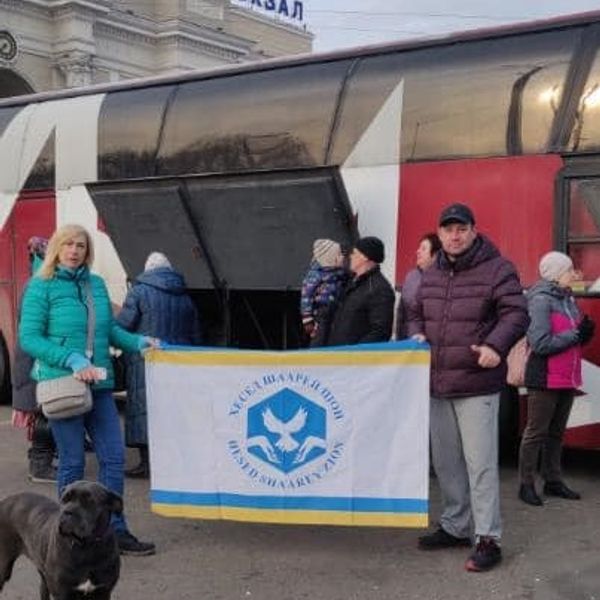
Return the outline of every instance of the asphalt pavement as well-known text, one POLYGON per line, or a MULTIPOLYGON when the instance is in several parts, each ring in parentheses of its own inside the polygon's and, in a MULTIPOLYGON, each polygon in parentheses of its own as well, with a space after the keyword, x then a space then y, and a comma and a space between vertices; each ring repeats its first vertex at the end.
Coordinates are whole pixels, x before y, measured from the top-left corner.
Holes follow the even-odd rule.
MULTIPOLYGON (((158 551, 154 557, 124 557, 121 577, 112 599, 117 600, 363 600, 511 599, 544 600, 600 600, 600 453, 569 453, 565 458, 565 480, 583 495, 582 501, 548 499, 542 508, 528 507, 516 499, 517 479, 514 463, 501 466, 502 510, 504 519, 503 564, 488 573, 472 574, 463 569, 469 550, 461 549, 427 552, 416 550, 416 539, 424 530, 270 525, 169 519, 150 513, 148 481, 126 481, 126 512, 132 530, 138 537, 156 542, 158 551)), ((0 406, 0 496, 26 490, 55 497, 55 486, 27 481, 26 447, 23 432, 10 427, 10 409, 0 406)), ((21 558, 0 597, 4 600, 37 599, 38 573, 27 559, 21 558)), ((433 521, 439 504, 435 481, 431 480, 433 521)), ((87 478, 95 478, 94 457, 89 454, 87 478)), ((134 453, 127 456, 129 465, 136 463, 134 453)))

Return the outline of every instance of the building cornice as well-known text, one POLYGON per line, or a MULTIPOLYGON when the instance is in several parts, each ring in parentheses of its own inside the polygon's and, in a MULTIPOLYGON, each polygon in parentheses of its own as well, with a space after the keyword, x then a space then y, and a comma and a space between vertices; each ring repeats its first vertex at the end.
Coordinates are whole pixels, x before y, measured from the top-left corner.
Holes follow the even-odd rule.
POLYGON ((17 14, 21 16, 27 16, 37 18, 41 18, 50 21, 50 17, 47 3, 42 3, 37 0, 0 0, 0 9, 4 9, 8 10, 13 14, 17 14))
POLYGON ((234 49, 242 47, 248 50, 256 43, 246 38, 233 34, 224 31, 224 22, 212 22, 210 26, 191 22, 186 19, 172 19, 172 20, 160 22, 157 26, 158 32, 163 34, 171 30, 179 33, 183 36, 192 39, 209 40, 217 44, 234 49))
MULTIPOLYGON (((97 19, 93 25, 99 42, 103 37, 125 42, 158 46, 178 45, 229 60, 238 60, 248 55, 251 51, 254 42, 241 37, 224 33, 208 28, 175 19, 166 22, 154 23, 146 19, 126 19, 122 22, 111 17, 97 19)), ((116 13, 120 16, 124 13, 116 13)))
POLYGON ((104 14, 109 14, 112 10, 112 3, 107 0, 49 0, 45 1, 35 0, 24 0, 33 4, 39 4, 47 7, 51 10, 62 9, 71 9, 88 11, 99 15, 104 14))
POLYGON ((235 61, 245 58, 249 52, 242 49, 229 49, 213 43, 199 39, 191 39, 178 35, 161 37, 161 46, 175 46, 183 48, 188 48, 192 50, 200 50, 204 54, 235 61))
POLYGON ((155 32, 144 28, 140 28, 126 24, 117 22, 112 19, 99 19, 94 23, 94 27, 96 34, 122 41, 148 44, 153 45, 156 41, 156 36, 155 32))
POLYGON ((159 47, 176 45, 196 50, 200 50, 204 53, 232 60, 238 60, 248 54, 249 48, 247 42, 242 45, 226 44, 222 42, 216 42, 208 37, 204 37, 179 31, 175 29, 162 31, 158 33, 145 31, 115 22, 102 19, 97 21, 94 25, 98 43, 107 38, 130 43, 144 44, 159 47))

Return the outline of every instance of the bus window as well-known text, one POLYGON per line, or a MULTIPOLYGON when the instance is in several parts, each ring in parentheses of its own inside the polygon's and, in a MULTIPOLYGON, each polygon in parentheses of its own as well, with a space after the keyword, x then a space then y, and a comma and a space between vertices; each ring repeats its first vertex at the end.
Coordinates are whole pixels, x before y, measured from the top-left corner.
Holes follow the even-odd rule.
POLYGON ((18 112, 19 112, 23 109, 20 107, 7 107, 9 108, 4 108, 0 110, 0 135, 2 135, 7 126, 11 122, 18 112))
POLYGON ((350 61, 336 61, 198 81, 181 84, 166 120, 164 142, 160 150, 159 174, 212 173, 277 168, 319 166, 323 163, 338 95, 350 61))
MULTIPOLYGON (((449 45, 445 45, 363 59, 350 81, 339 129, 342 135, 352 135, 352 124, 373 109, 399 80, 404 79, 401 151, 401 161, 409 161, 472 156, 497 156, 512 153, 537 153, 545 150, 568 67, 580 29, 565 30, 449 45), (506 146, 509 134, 517 139, 516 150, 506 146)), ((342 138, 336 141, 336 156, 342 156, 352 141, 342 138)))
POLYGON ((574 179, 570 181, 569 202, 569 213, 567 245, 569 254, 572 258, 576 267, 582 274, 582 281, 573 287, 577 293, 600 294, 600 178, 588 178, 586 179, 574 179))
POLYGON ((161 127, 168 98, 174 90, 174 86, 159 86, 149 88, 126 91, 109 94, 102 104, 99 120, 98 140, 99 168, 98 180, 107 180, 155 176, 157 152, 161 127))
POLYGON ((353 149, 368 126, 382 107, 388 97, 403 79, 404 65, 406 61, 406 53, 396 53, 373 58, 363 58, 354 69, 348 83, 342 106, 338 125, 334 131, 331 154, 328 158, 328 165, 342 165, 353 149))
POLYGON ((38 157, 33 168, 30 173, 23 187, 26 190, 53 190, 55 187, 55 133, 53 132, 49 137, 38 157))
MULTIPOLYGON (((53 189, 55 181, 55 154, 54 150, 55 146, 55 138, 53 133, 47 141, 36 161, 32 170, 23 187, 25 189, 53 189)), ((0 110, 0 136, 3 135, 4 131, 23 108, 21 107, 8 107, 0 110)))
POLYGON ((600 148, 600 50, 596 55, 585 86, 578 104, 574 126, 569 145, 569 150, 574 151, 598 151, 600 148))

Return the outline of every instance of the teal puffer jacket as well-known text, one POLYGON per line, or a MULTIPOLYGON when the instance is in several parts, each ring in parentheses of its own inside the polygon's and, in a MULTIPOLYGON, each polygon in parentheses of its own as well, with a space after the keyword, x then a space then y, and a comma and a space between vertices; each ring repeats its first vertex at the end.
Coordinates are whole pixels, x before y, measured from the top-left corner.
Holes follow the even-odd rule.
POLYGON ((111 304, 105 284, 102 278, 89 272, 87 267, 83 266, 74 271, 58 266, 52 279, 45 279, 35 276, 29 282, 24 293, 19 328, 19 341, 24 351, 36 359, 31 374, 34 380, 40 381, 56 378, 73 373, 65 363, 72 352, 86 356, 87 316, 86 291, 88 281, 94 299, 95 319, 94 353, 92 363, 107 370, 107 379, 94 384, 94 389, 105 389, 114 387, 114 375, 109 350, 109 344, 128 352, 136 352, 139 348, 141 336, 127 332, 114 322, 111 304))

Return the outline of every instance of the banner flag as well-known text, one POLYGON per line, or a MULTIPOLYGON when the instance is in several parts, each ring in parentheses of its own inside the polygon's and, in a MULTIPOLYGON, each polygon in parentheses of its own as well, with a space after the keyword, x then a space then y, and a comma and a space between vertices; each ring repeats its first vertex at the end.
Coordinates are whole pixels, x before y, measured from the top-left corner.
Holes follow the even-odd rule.
POLYGON ((426 527, 428 523, 429 429, 429 374, 430 356, 428 346, 409 341, 284 352, 245 351, 221 348, 170 348, 146 353, 146 380, 151 468, 151 510, 164 516, 280 523, 406 527, 426 527))

